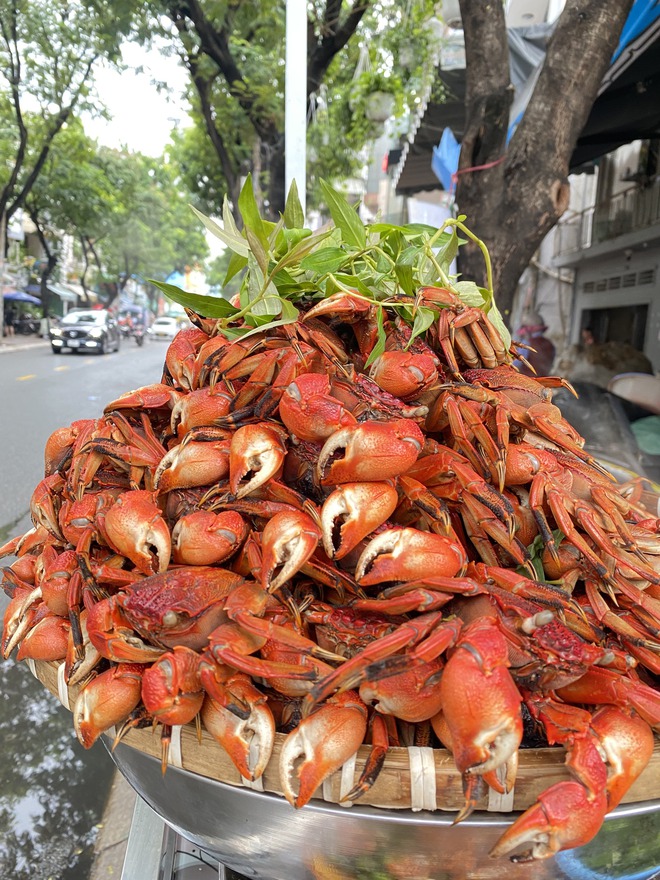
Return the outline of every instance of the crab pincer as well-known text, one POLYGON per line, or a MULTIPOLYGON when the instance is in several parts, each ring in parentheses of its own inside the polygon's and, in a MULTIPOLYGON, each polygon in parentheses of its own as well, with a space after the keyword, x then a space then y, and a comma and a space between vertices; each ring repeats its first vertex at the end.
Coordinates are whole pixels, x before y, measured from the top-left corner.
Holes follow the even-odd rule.
POLYGON ((314 553, 321 538, 321 530, 309 515, 301 511, 279 511, 267 522, 262 535, 262 559, 261 582, 263 589, 272 593, 297 573, 314 553))
POLYGON ((266 697, 252 682, 249 676, 213 660, 210 654, 204 654, 200 666, 200 672, 206 695, 201 711, 201 717, 204 727, 223 747, 242 776, 253 781, 262 775, 270 759, 275 741, 275 722, 266 697))
POLYGON ((146 665, 131 663, 119 663, 92 679, 79 693, 73 708, 73 717, 74 727, 79 740, 85 748, 90 748, 103 732, 114 725, 122 723, 138 704, 141 697, 142 675, 146 665))
POLYGON ((306 373, 297 377, 285 388, 279 403, 279 416, 289 432, 303 440, 315 442, 323 442, 337 430, 357 425, 357 420, 345 406, 330 393, 330 380, 327 375, 318 373, 306 373))
POLYGON ((154 498, 154 494, 145 490, 132 490, 123 493, 108 510, 105 515, 103 526, 106 535, 112 547, 132 561, 141 572, 147 576, 165 571, 170 561, 171 549, 171 538, 169 529, 154 498))
POLYGON ((294 807, 299 808, 307 804, 316 790, 326 779, 356 753, 366 734, 368 716, 367 707, 355 691, 347 691, 330 698, 289 733, 282 747, 279 768, 281 782, 284 795, 294 807))
POLYGON ((370 585, 391 581, 411 581, 433 576, 453 577, 462 573, 468 561, 465 551, 461 544, 445 536, 410 528, 393 528, 382 532, 370 541, 362 553, 356 565, 355 574, 356 580, 362 585, 370 585))
MULTIPOLYGON (((470 775, 482 775, 507 764, 517 751, 522 740, 523 728, 520 704, 522 698, 509 671, 507 642, 496 624, 490 618, 477 618, 465 628, 446 664, 440 683, 440 690, 444 718, 450 733, 455 762, 464 779, 464 786, 469 787, 470 775)), ((460 821, 469 814, 469 809, 463 809, 456 821, 460 821)))
POLYGON ((402 474, 416 461, 424 443, 424 436, 418 425, 410 419, 396 419, 391 421, 366 421, 355 426, 338 430, 327 439, 319 454, 318 473, 322 485, 333 485, 357 481, 382 481, 402 474), (342 451, 344 457, 338 457, 342 451))
POLYGON ((144 672, 142 684, 142 702, 155 721, 168 725, 178 725, 185 724, 193 720, 200 710, 204 697, 199 671, 199 656, 197 652, 183 646, 174 646, 171 651, 164 654, 144 672))
POLYGON ((238 428, 232 437, 229 453, 229 479, 231 492, 239 499, 249 494, 272 479, 280 469, 283 464, 286 453, 286 432, 273 423, 256 423, 238 428))
POLYGON ((341 559, 357 546, 359 542, 387 520, 398 506, 398 493, 392 484, 384 482, 343 483, 326 498, 321 511, 321 523, 323 547, 329 558, 341 559))
POLYGON ((522 853, 511 857, 511 861, 524 862, 552 857, 559 851, 582 845, 593 839, 600 829, 607 810, 607 799, 604 789, 595 798, 590 798, 586 788, 577 781, 565 781, 557 783, 539 795, 537 802, 522 814, 499 839, 490 852, 491 857, 503 856, 522 845, 529 845, 529 849, 522 853))

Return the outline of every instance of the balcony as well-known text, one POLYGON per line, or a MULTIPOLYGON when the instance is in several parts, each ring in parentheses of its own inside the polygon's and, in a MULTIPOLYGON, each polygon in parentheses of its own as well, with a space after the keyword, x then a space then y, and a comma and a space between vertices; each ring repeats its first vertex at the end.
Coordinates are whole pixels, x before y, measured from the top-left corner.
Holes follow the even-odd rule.
POLYGON ((561 258, 586 250, 602 243, 643 231, 655 226, 660 226, 660 178, 656 178, 650 185, 643 188, 635 186, 618 193, 609 200, 578 213, 574 212, 565 214, 557 226, 555 242, 555 258, 561 258))

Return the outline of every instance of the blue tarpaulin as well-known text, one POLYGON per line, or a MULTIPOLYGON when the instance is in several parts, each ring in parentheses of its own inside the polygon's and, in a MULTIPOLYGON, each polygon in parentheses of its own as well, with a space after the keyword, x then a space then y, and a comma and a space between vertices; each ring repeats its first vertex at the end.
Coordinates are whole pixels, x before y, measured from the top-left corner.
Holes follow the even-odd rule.
POLYGON ((453 189, 453 177, 457 170, 461 148, 451 129, 447 127, 443 132, 439 145, 433 148, 432 163, 432 170, 441 182, 444 189, 449 192, 453 189))
POLYGON ((38 305, 41 305, 41 300, 23 291, 15 290, 3 293, 3 299, 14 302, 20 302, 38 305))
POLYGON ((660 0, 636 0, 623 27, 619 44, 612 58, 612 62, 616 61, 628 45, 641 34, 655 21, 660 17, 660 0))

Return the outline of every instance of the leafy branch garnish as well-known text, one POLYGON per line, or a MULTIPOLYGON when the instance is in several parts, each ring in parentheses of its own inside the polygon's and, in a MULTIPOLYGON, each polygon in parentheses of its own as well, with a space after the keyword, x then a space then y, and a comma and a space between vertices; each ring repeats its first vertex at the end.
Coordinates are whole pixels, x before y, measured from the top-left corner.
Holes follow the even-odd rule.
POLYGON ((510 337, 494 301, 490 258, 485 244, 464 225, 465 216, 447 219, 439 229, 421 224, 398 225, 380 222, 366 227, 344 197, 322 181, 321 185, 334 226, 315 232, 304 227, 304 217, 294 182, 288 195, 285 210, 277 224, 261 218, 249 175, 237 200, 244 228, 239 231, 225 198, 221 223, 193 210, 205 225, 232 253, 225 284, 239 272, 243 272, 237 305, 219 297, 192 294, 163 282, 153 281, 170 299, 204 317, 217 319, 219 330, 232 338, 295 322, 299 317, 298 304, 343 291, 374 306, 379 338, 369 360, 377 358, 385 346, 385 311, 394 309, 411 327, 411 341, 426 331, 437 317, 437 303, 433 310, 419 303, 417 292, 423 286, 445 286, 467 306, 483 308, 509 346, 510 337), (487 287, 482 289, 472 282, 457 280, 450 268, 465 238, 472 240, 482 251, 486 265, 487 287))

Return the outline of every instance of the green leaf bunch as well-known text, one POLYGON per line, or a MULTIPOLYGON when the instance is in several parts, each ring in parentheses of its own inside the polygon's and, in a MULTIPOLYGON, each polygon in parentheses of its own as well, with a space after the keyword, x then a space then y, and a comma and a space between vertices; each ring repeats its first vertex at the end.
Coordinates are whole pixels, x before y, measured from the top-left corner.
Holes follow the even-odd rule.
POLYGON ((251 179, 248 175, 237 202, 244 227, 239 231, 226 198, 221 220, 213 220, 195 211, 200 220, 232 253, 224 283, 242 273, 239 295, 230 303, 220 298, 188 293, 165 283, 154 282, 170 299, 206 318, 218 319, 218 329, 232 339, 297 321, 301 308, 307 308, 317 301, 344 290, 375 307, 379 338, 370 357, 371 362, 385 349, 385 312, 395 313, 411 326, 411 340, 423 335, 437 318, 437 308, 425 307, 416 294, 422 286, 448 287, 466 306, 482 308, 500 331, 507 347, 511 341, 494 301, 489 258, 484 245, 464 226, 464 217, 448 219, 439 229, 423 224, 376 223, 365 227, 354 206, 324 180, 320 184, 332 224, 315 232, 304 226, 304 216, 294 181, 285 208, 277 224, 260 217, 251 179), (474 240, 482 249, 487 266, 488 288, 481 288, 470 282, 457 281, 450 268, 460 245, 467 240, 458 233, 474 240))

